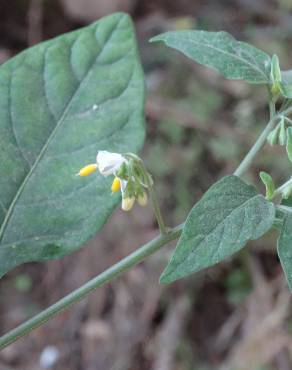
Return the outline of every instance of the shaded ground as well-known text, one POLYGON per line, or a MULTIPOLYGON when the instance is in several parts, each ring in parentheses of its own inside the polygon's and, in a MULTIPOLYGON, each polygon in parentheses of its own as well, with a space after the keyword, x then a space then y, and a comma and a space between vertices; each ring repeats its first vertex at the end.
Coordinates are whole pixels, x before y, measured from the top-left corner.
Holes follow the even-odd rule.
MULTIPOLYGON (((271 234, 250 246, 230 261, 166 287, 158 285, 158 278, 172 250, 168 247, 117 280, 93 293, 88 298, 0 353, 0 370, 43 369, 40 363, 52 345, 59 357, 51 368, 57 370, 176 370, 247 369, 288 370, 292 368, 291 356, 292 350, 290 297, 274 249, 276 234, 271 234)), ((165 30, 192 27, 214 30, 227 30, 238 38, 249 41, 270 53, 276 52, 287 68, 291 59, 292 17, 289 13, 292 6, 289 0, 268 1, 262 0, 199 1, 183 0, 172 1, 80 0, 48 1, 0 0, 0 63, 29 45, 87 24, 92 20, 116 10, 128 11, 134 17, 148 88, 148 97, 146 107, 148 135, 143 155, 156 180, 162 206, 169 224, 173 225, 183 221, 191 206, 216 179, 233 171, 267 118, 264 90, 236 82, 225 81, 215 73, 192 63, 176 53, 161 46, 150 46, 147 41, 151 36, 165 30)), ((156 234, 156 228, 151 209, 135 209, 127 215, 118 210, 103 231, 80 251, 59 261, 40 264, 28 264, 12 271, 0 282, 0 328, 3 333, 61 297, 123 257, 156 234)), ((259 169, 268 169, 282 181, 289 175, 291 168, 281 149, 265 148, 263 155, 248 175, 248 179, 258 184, 257 174, 259 169)))

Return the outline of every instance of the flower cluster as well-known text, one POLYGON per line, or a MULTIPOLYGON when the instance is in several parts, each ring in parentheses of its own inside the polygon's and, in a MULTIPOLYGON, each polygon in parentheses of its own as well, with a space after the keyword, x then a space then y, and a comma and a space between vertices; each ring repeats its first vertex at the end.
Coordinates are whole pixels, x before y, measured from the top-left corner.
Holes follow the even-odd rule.
POLYGON ((107 176, 113 175, 114 177, 111 187, 111 191, 114 193, 120 191, 122 195, 122 209, 125 211, 129 211, 133 206, 136 200, 141 206, 145 206, 147 203, 147 195, 146 190, 152 182, 151 177, 148 173, 139 157, 131 153, 123 155, 118 153, 113 153, 106 151, 99 151, 96 158, 96 163, 89 164, 82 168, 77 175, 80 176, 87 176, 98 170, 100 174, 106 177, 107 176))

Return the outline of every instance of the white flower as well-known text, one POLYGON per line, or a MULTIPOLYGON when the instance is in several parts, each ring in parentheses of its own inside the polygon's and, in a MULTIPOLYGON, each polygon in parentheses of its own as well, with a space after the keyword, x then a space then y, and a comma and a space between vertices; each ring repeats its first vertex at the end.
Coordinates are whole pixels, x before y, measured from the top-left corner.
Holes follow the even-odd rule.
POLYGON ((96 162, 100 173, 104 176, 106 176, 114 174, 119 170, 123 163, 127 163, 128 162, 126 158, 124 158, 121 154, 108 152, 109 151, 99 151, 96 158, 96 162))
POLYGON ((140 163, 134 155, 129 160, 119 153, 113 153, 106 151, 98 151, 96 158, 96 163, 89 164, 80 169, 77 175, 80 176, 87 176, 98 170, 103 176, 115 175, 111 187, 112 194, 121 191, 122 199, 122 209, 125 211, 129 211, 133 206, 136 200, 136 199, 141 206, 145 206, 147 203, 147 194, 143 189, 144 185, 139 174, 144 171, 140 165, 140 163), (135 165, 139 175, 133 175, 133 165, 135 165))

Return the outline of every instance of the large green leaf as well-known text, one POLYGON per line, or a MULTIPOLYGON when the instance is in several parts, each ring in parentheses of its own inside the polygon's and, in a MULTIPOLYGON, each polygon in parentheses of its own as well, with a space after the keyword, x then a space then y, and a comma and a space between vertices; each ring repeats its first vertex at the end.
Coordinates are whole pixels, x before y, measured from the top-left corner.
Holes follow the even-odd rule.
POLYGON ((166 269, 161 276, 161 283, 169 283, 197 271, 215 264, 221 261, 239 250, 245 245, 247 241, 257 239, 269 230, 273 223, 275 215, 275 209, 273 204, 265 199, 262 195, 258 195, 256 189, 252 186, 248 185, 235 176, 227 176, 212 186, 197 204, 194 206, 189 215, 175 251, 166 269))
POLYGON ((144 88, 143 74, 137 54, 136 42, 131 21, 127 15, 119 13, 106 17, 87 27, 38 45, 20 54, 0 67, 0 225, 0 276, 19 263, 58 258, 78 248, 101 228, 119 201, 119 196, 111 196, 110 185, 111 179, 96 175, 86 178, 78 178, 74 176, 83 165, 94 162, 97 150, 107 150, 117 152, 137 151, 142 145, 144 138, 144 122, 143 118, 144 88))
POLYGON ((280 236, 278 240, 278 255, 283 269, 290 289, 292 292, 292 215, 287 215, 284 219, 283 225, 282 227, 280 236))
POLYGON ((165 33, 154 37, 149 41, 162 41, 168 46, 178 50, 190 58, 203 65, 208 66, 218 71, 227 78, 232 79, 241 79, 256 84, 268 84, 270 80, 270 68, 271 58, 264 52, 246 43, 237 41, 229 34, 225 32, 212 32, 204 31, 186 30, 184 31, 174 31, 165 33))

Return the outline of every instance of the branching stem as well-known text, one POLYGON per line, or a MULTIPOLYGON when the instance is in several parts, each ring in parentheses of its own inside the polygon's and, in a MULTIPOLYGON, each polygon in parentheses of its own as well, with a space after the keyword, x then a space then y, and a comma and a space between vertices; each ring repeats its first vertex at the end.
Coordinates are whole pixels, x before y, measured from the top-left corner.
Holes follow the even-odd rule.
POLYGON ((292 112, 292 108, 291 107, 283 111, 276 114, 275 108, 275 104, 271 101, 269 105, 270 109, 270 120, 265 128, 260 135, 255 143, 247 154, 242 161, 236 170, 235 169, 234 175, 240 176, 249 168, 255 157, 260 150, 264 145, 269 134, 274 127, 278 119, 291 113, 292 112))
MULTIPOLYGON (((2 349, 46 322, 68 307, 84 298, 91 292, 101 286, 111 281, 132 267, 136 265, 171 241, 177 239, 181 234, 184 224, 182 224, 171 229, 166 229, 158 204, 156 197, 151 185, 149 190, 158 224, 162 234, 150 241, 123 259, 100 274, 43 311, 4 335, 0 339, 0 349, 2 349)), ((292 107, 276 114, 274 103, 270 103, 270 120, 266 127, 253 146, 235 171, 233 175, 241 176, 250 166, 255 156, 264 144, 269 133, 273 128, 277 120, 283 115, 287 115, 292 112, 292 107)))
POLYGON ((73 304, 81 300, 91 292, 101 286, 111 281, 121 274, 142 261, 147 257, 151 255, 163 246, 173 240, 177 239, 180 235, 184 225, 182 224, 170 230, 166 235, 161 235, 147 243, 120 261, 92 279, 57 302, 22 324, 17 327, 0 338, 0 349, 2 349, 30 332, 34 329, 43 324, 60 312, 69 307, 73 304))

